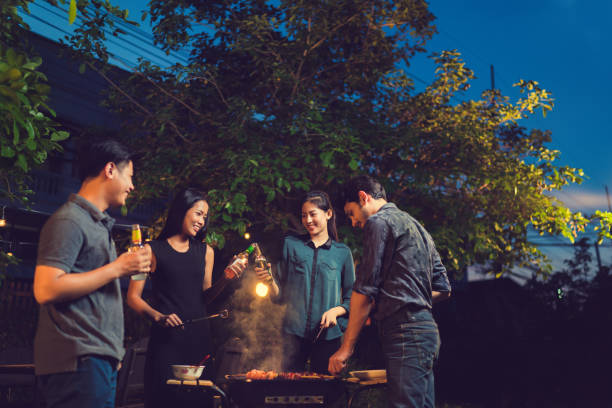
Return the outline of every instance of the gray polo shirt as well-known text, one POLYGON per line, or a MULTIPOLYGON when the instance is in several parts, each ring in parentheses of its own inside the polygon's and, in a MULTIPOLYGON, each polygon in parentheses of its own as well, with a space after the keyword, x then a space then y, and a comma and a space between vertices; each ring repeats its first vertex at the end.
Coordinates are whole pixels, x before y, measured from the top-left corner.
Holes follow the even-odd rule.
MULTIPOLYGON (((115 280, 88 295, 69 301, 48 304, 40 306, 38 325, 34 343, 35 372, 39 375, 75 371, 78 357, 89 354, 111 357, 120 361, 124 354, 123 342, 124 334, 123 309, 119 280, 115 280)), ((42 229, 39 242, 37 264, 58 268, 68 273, 81 273, 91 271, 107 264, 117 258, 115 246, 111 236, 111 231, 115 220, 105 212, 101 212, 91 203, 79 195, 72 194, 67 202, 48 219, 42 229)))

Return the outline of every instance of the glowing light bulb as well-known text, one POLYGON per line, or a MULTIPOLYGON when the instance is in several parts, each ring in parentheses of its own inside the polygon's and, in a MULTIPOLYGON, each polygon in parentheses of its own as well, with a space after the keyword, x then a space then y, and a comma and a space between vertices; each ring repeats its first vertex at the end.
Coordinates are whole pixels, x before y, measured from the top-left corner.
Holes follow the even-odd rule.
POLYGON ((7 256, 12 257, 13 255, 13 253, 11 252, 7 252, 7 256))
POLYGON ((249 240, 251 236, 250 237, 250 233, 246 232, 244 234, 244 238, 245 240, 249 240))
POLYGON ((261 297, 263 297, 267 296, 269 289, 267 285, 261 282, 260 282, 256 284, 255 290, 256 294, 261 297))
POLYGON ((0 218, 0 227, 5 227, 6 225, 6 221, 3 217, 1 220, 0 218))

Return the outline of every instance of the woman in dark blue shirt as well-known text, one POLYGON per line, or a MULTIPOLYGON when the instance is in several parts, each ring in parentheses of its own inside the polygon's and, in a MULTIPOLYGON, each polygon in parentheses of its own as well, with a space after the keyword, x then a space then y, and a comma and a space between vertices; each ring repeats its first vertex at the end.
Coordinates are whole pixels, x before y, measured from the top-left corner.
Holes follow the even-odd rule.
POLYGON ((255 269, 260 279, 269 281, 275 299, 287 305, 287 309, 283 324, 285 338, 283 354, 283 370, 295 372, 305 371, 307 361, 310 360, 310 371, 320 373, 327 372, 329 358, 339 346, 342 331, 337 321, 346 319, 349 310, 350 298, 355 277, 354 264, 350 249, 344 244, 339 242, 335 222, 335 214, 328 195, 321 191, 314 191, 307 194, 302 202, 301 220, 309 235, 285 237, 282 258, 273 279, 265 270, 255 269))

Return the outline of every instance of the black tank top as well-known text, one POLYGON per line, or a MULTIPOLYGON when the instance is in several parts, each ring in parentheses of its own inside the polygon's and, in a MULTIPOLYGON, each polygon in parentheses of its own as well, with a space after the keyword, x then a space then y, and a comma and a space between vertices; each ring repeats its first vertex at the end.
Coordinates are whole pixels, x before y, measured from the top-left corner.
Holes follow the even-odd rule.
MULTIPOLYGON (((166 380, 173 377, 171 364, 195 364, 211 352, 210 329, 208 319, 187 324, 182 328, 166 328, 153 323, 151 327, 145 366, 145 407, 199 406, 193 403, 184 403, 189 393, 179 393, 185 395, 176 395, 166 385, 166 380)), ((163 239, 150 242, 157 263, 155 272, 151 274, 152 292, 151 306, 164 314, 176 313, 183 321, 206 316, 207 312, 202 289, 204 276, 206 245, 190 239, 188 252, 183 253, 177 252, 163 239)), ((201 378, 210 378, 212 370, 208 367, 201 378)))
POLYGON ((175 313, 183 320, 205 316, 207 312, 202 290, 204 276, 206 245, 190 239, 188 251, 182 253, 174 250, 166 240, 155 240, 150 243, 157 262, 155 271, 151 276, 152 281, 153 307, 164 314, 175 313))

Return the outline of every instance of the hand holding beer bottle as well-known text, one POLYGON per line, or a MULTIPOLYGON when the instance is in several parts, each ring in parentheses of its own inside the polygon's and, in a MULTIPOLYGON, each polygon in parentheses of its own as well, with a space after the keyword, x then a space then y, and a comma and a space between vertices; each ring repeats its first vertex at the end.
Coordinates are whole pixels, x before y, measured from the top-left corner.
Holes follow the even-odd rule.
POLYGON ((254 243, 254 247, 255 263, 254 270, 260 282, 256 283, 255 292, 258 296, 263 297, 267 296, 271 288, 274 296, 278 296, 279 290, 273 278, 271 271, 271 265, 263 255, 258 244, 254 243))
MULTIPOLYGON (((142 233, 139 224, 133 224, 131 232, 131 244, 129 248, 128 247, 128 252, 134 252, 145 249, 144 248, 142 237, 142 233)), ((130 276, 132 280, 145 280, 148 274, 146 273, 138 273, 130 276)))
POLYGON ((209 288, 204 293, 205 300, 208 305, 218 296, 231 281, 240 277, 248 265, 248 259, 254 248, 251 244, 246 250, 234 256, 231 262, 225 267, 223 279, 219 279, 209 288))
POLYGON ((232 279, 239 278, 244 270, 248 264, 248 259, 250 254, 254 251, 254 246, 249 244, 249 247, 245 250, 235 256, 230 264, 225 268, 224 272, 227 279, 232 279))

